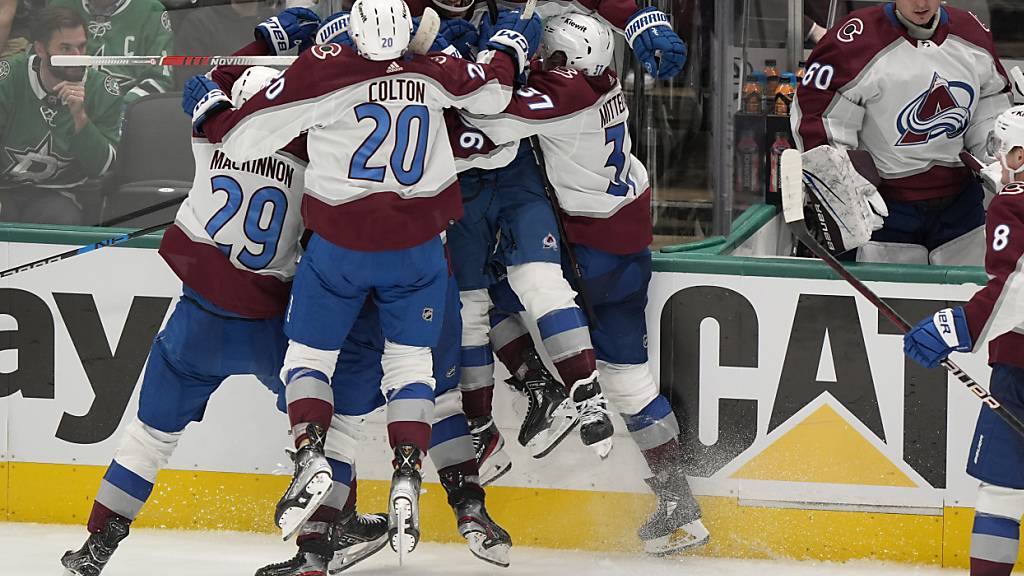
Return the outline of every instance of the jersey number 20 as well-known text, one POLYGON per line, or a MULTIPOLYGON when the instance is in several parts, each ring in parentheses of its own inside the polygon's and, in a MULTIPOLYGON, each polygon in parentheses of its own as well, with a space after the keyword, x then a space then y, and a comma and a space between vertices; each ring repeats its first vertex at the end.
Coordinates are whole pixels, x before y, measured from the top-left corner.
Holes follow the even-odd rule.
MULTIPOLYGON (((284 192, 278 188, 268 186, 259 189, 251 196, 244 212, 243 232, 248 240, 263 247, 259 253, 253 253, 244 245, 237 259, 241 264, 254 271, 263 269, 270 264, 276 254, 282 230, 288 202, 284 192), (264 216, 269 204, 269 216, 264 216)), ((211 239, 215 239, 216 234, 241 211, 245 199, 241 186, 234 178, 219 174, 211 179, 213 193, 225 192, 227 196, 224 206, 220 208, 206 224, 205 229, 211 239)), ((226 255, 230 256, 233 245, 217 243, 218 248, 226 255)))
MULTIPOLYGON (((394 148, 390 155, 390 167, 399 183, 408 187, 417 183, 422 179, 429 132, 429 111, 425 105, 410 105, 403 108, 394 124, 396 133, 394 148), (417 120, 417 131, 415 148, 410 166, 406 169, 406 158, 411 136, 412 122, 417 120)), ((392 119, 388 109, 378 103, 364 103, 354 107, 356 117, 360 122, 368 118, 375 123, 373 131, 363 142, 353 156, 350 164, 349 177, 353 179, 384 182, 387 166, 368 166, 368 162, 376 153, 392 129, 392 119)))

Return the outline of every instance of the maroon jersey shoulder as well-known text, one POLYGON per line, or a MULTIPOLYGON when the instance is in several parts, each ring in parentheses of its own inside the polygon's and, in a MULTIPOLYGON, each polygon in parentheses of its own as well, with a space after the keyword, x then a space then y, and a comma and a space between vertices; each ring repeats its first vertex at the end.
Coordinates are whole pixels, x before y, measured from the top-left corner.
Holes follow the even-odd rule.
POLYGON ((971 12, 951 7, 943 7, 948 17, 949 34, 957 36, 995 55, 994 41, 990 30, 971 12))
POLYGON ((876 57, 879 52, 897 40, 904 37, 905 29, 890 17, 884 6, 874 6, 852 12, 842 21, 830 29, 814 49, 808 60, 808 64, 831 65, 836 73, 833 86, 842 86, 855 78, 876 57))
POLYGON ((535 119, 551 119, 566 116, 591 107, 616 86, 618 80, 612 70, 595 77, 589 77, 576 70, 558 67, 550 70, 531 72, 527 87, 518 91, 509 106, 509 111, 519 116, 535 119))

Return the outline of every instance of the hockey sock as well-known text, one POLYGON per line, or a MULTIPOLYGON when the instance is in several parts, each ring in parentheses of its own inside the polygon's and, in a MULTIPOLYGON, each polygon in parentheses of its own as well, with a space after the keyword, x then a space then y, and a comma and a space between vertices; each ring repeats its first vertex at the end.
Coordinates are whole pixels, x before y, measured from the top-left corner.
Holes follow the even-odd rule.
POLYGON ((296 447, 298 448, 307 443, 307 425, 311 423, 319 424, 325 431, 329 429, 334 412, 333 393, 329 378, 322 372, 306 368, 294 368, 288 371, 285 390, 287 403, 287 410, 292 429, 296 447))
POLYGON ((577 306, 552 311, 538 318, 538 326, 543 344, 567 389, 577 382, 589 378, 596 370, 596 358, 591 342, 588 324, 584 314, 577 306))
POLYGON ((437 397, 435 404, 435 420, 432 427, 430 443, 430 456, 437 470, 472 462, 472 470, 466 472, 467 476, 474 476, 474 483, 478 474, 474 445, 466 417, 460 408, 458 402, 459 390, 451 390, 437 397))
POLYGON ((498 358, 514 378, 521 379, 525 376, 527 369, 525 360, 527 352, 533 349, 533 342, 528 330, 517 313, 510 315, 495 309, 491 311, 491 325, 490 340, 496 351, 498 358))
POLYGON ((652 472, 656 475, 663 472, 678 470, 681 466, 681 448, 678 441, 680 430, 675 416, 667 399, 663 395, 659 395, 637 414, 623 416, 631 436, 638 446, 652 472))
POLYGON ((157 474, 166 464, 177 445, 181 433, 166 433, 147 426, 136 418, 127 426, 115 455, 102 480, 88 522, 88 530, 92 533, 102 532, 110 516, 118 516, 130 522, 134 520, 152 492, 157 474))
POLYGON ((466 417, 471 418, 477 418, 491 415, 494 384, 493 374, 494 370, 492 349, 489 343, 481 346, 462 346, 461 351, 461 369, 459 385, 462 392, 462 402, 466 417))
POLYGON ((1010 576, 1018 555, 1020 525, 1018 520, 977 511, 974 520, 970 551, 970 576, 1010 576))
POLYGON ((389 441, 392 448, 400 444, 411 444, 418 448, 422 455, 426 455, 431 439, 431 424, 434 413, 434 392, 431 386, 417 382, 402 387, 389 393, 387 407, 387 425, 389 441))

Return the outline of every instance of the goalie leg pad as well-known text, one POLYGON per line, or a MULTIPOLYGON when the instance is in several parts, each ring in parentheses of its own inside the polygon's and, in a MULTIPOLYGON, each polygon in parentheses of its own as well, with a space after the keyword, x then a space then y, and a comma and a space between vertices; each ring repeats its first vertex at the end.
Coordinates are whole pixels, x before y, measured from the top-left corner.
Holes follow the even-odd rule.
POLYGON ((985 235, 985 227, 981 226, 932 250, 929 254, 929 261, 932 265, 951 266, 984 266, 985 255, 987 247, 985 235))
POLYGON ((860 247, 857 252, 857 262, 876 263, 914 264, 927 265, 929 260, 929 253, 926 247, 916 244, 871 241, 860 247))

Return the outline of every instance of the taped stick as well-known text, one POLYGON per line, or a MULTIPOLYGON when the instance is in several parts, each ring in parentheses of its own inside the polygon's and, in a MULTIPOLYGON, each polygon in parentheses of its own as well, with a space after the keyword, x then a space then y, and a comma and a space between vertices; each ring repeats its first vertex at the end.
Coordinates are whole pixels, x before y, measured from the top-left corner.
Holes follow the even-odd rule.
POLYGON ((50 64, 60 67, 132 66, 288 66, 296 60, 298 56, 182 56, 178 55, 160 56, 103 56, 81 55, 52 55, 50 64))
POLYGON ((420 19, 420 22, 415 35, 410 41, 408 47, 409 51, 420 55, 427 54, 434 42, 439 31, 440 21, 438 14, 432 8, 426 7, 420 19))
MULTIPOLYGON (((781 181, 783 208, 783 215, 787 225, 796 238, 808 247, 812 252, 873 305, 904 334, 911 330, 912 326, 890 306, 858 279, 808 232, 804 219, 804 176, 800 152, 794 149, 784 151, 781 160, 781 181)), ((942 367, 952 374, 1009 426, 1024 437, 1024 424, 984 388, 948 358, 941 363, 942 367)))

